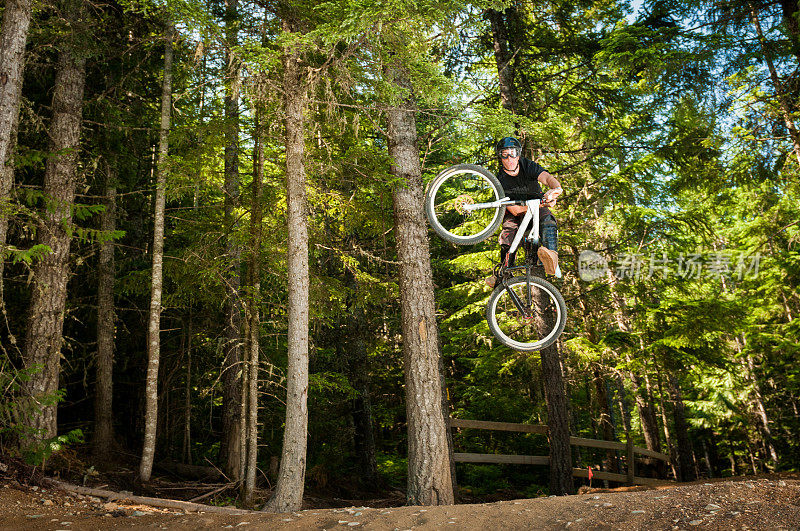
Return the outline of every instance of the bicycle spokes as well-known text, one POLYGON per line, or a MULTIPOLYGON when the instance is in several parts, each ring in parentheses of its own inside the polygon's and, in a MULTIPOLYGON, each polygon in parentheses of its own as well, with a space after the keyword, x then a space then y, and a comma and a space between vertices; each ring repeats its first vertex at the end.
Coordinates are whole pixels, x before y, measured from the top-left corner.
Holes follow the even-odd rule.
POLYGON ((454 243, 461 244, 476 243, 487 237, 494 231, 500 220, 500 210, 497 206, 472 209, 468 206, 494 202, 500 199, 501 189, 493 176, 487 175, 470 166, 457 166, 441 174, 431 182, 426 197, 426 212, 433 227, 440 236, 454 243))
POLYGON ((552 344, 563 330, 566 313, 563 299, 553 285, 537 277, 531 277, 530 282, 524 277, 515 277, 498 288, 491 296, 487 310, 487 318, 491 330, 504 344, 519 350, 536 350, 552 344))

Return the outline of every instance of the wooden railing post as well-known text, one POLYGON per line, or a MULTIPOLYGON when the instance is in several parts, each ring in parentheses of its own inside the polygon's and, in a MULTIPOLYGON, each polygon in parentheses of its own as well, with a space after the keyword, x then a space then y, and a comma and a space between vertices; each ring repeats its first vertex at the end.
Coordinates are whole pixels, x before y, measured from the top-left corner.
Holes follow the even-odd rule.
POLYGON ((627 457, 627 484, 631 487, 634 483, 635 471, 635 461, 634 446, 632 438, 629 436, 626 443, 627 457))
MULTIPOLYGON (((570 437, 570 445, 575 446, 580 446, 610 450, 617 452, 625 451, 627 466, 626 474, 605 472, 601 471, 593 472, 593 476, 598 480, 606 480, 629 485, 659 485, 669 482, 660 479, 636 477, 635 458, 639 454, 665 462, 669 460, 668 455, 635 446, 631 437, 625 442, 599 440, 576 437, 570 437)), ((453 462, 534 465, 549 465, 549 456, 543 456, 463 453, 453 453, 453 462)), ((547 435, 547 426, 450 418, 448 422, 449 428, 461 428, 532 433, 547 435)), ((583 468, 573 468, 573 477, 588 478, 588 470, 583 468)))

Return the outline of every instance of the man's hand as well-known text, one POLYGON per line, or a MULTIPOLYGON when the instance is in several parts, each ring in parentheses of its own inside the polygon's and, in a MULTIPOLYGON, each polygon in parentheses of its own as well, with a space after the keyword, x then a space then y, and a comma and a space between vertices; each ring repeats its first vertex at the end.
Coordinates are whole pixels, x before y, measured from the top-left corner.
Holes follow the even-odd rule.
POLYGON ((554 207, 556 204, 558 196, 562 194, 564 190, 560 187, 549 189, 545 194, 542 201, 542 206, 547 207, 554 207))
POLYGON ((512 215, 517 216, 521 215, 527 212, 528 207, 523 205, 508 205, 506 208, 512 215))

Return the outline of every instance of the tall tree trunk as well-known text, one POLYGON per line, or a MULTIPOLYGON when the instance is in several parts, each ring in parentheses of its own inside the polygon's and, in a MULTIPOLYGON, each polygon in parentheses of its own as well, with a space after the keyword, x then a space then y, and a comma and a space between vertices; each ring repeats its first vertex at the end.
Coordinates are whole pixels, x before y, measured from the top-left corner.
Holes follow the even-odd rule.
POLYGON ((673 405, 673 416, 677 445, 679 467, 680 481, 690 481, 696 479, 694 471, 693 454, 693 450, 688 431, 688 424, 686 419, 685 408, 679 383, 674 374, 670 373, 668 375, 670 398, 673 405))
POLYGON ((225 56, 228 78, 225 91, 225 158, 224 163, 225 185, 225 198, 224 202, 228 265, 225 278, 226 296, 225 312, 226 316, 224 360, 223 365, 223 439, 221 445, 221 456, 225 473, 232 480, 237 481, 242 478, 244 463, 244 448, 242 402, 242 340, 241 269, 241 250, 235 233, 238 225, 236 210, 240 202, 239 149, 239 98, 240 84, 239 61, 231 49, 238 44, 238 0, 226 0, 226 40, 227 44, 225 56))
MULTIPOLYGON (((607 390, 606 381, 601 372, 601 366, 597 363, 593 370, 593 381, 597 397, 600 413, 599 423, 601 431, 601 436, 603 440, 610 441, 616 440, 612 418, 610 401, 607 390)), ((606 467, 610 472, 617 473, 619 469, 616 457, 616 451, 612 450, 606 450, 606 467)))
MULTIPOLYGON (((408 431, 408 469, 407 502, 411 505, 444 505, 454 503, 447 429, 443 403, 434 294, 427 231, 423 210, 423 192, 416 124, 413 106, 410 100, 387 111, 389 154, 393 162, 390 172, 397 178, 398 184, 393 193, 394 214, 399 274, 408 431)), ((391 82, 410 93, 409 73, 396 63, 388 66, 387 74, 391 82)))
POLYGON ((163 280, 163 255, 165 220, 165 204, 168 145, 168 137, 171 123, 173 42, 175 30, 171 23, 165 31, 164 67, 161 108, 160 131, 156 179, 153 250, 151 285, 151 299, 149 311, 148 338, 148 362, 146 379, 145 434, 139 473, 140 481, 148 482, 151 475, 155 450, 158 413, 158 379, 160 359, 160 322, 163 280))
POLYGON ((759 427, 768 459, 771 459, 773 466, 778 463, 778 456, 775 448, 768 415, 766 409, 760 383, 756 374, 754 361, 752 357, 749 353, 743 353, 744 347, 746 340, 743 333, 741 340, 737 337, 735 342, 736 349, 739 353, 743 369, 745 374, 750 381, 753 389, 751 395, 751 399, 753 403, 754 412, 759 422, 759 427))
POLYGON ((358 395, 351 402, 351 415, 354 433, 353 446, 361 483, 365 485, 374 485, 377 480, 377 465, 375 440, 373 432, 373 418, 369 374, 368 348, 365 336, 365 315, 362 307, 358 302, 358 280, 350 272, 346 272, 346 285, 351 294, 344 323, 340 328, 342 338, 339 351, 347 363, 348 378, 358 395))
POLYGON ((617 404, 619 408, 623 426, 626 436, 626 441, 631 433, 631 419, 627 387, 626 389, 623 379, 619 371, 615 371, 613 378, 615 389, 617 396, 617 404))
MULTIPOLYGON (((635 395, 635 401, 642 425, 644 439, 647 448, 652 451, 661 452, 661 447, 660 436, 656 414, 653 404, 653 396, 649 379, 646 374, 641 377, 633 371, 629 371, 631 380, 637 388, 635 395)), ((630 362, 630 357, 626 356, 630 362)))
MULTIPOLYGON (((635 386, 639 386, 634 396, 641 423, 646 446, 649 450, 661 452, 661 440, 657 414, 656 398, 649 377, 645 372, 641 378, 634 371, 630 371, 631 380, 635 386)), ((656 464, 656 468, 660 477, 666 477, 666 464, 662 461, 658 460, 656 464)), ((665 420, 665 437, 667 446, 670 446, 668 433, 665 420)), ((626 354, 627 360, 631 358, 626 354)), ((643 345, 643 341, 640 337, 641 344, 643 345)))
MULTIPOLYGON (((548 411, 548 420, 550 444, 550 492, 559 495, 572 493, 574 486, 572 476, 572 464, 569 427, 569 407, 565 389, 558 342, 540 351, 542 362, 542 375, 548 411)), ((513 56, 508 47, 509 37, 504 14, 490 9, 487 14, 490 19, 502 106, 508 111, 513 113, 517 107, 517 99, 511 63, 513 56)), ((535 302, 537 307, 538 323, 539 328, 553 324, 543 320, 541 310, 547 302, 542 298, 545 294, 539 293, 535 302)))
POLYGON ((785 125, 789 133, 790 140, 792 141, 794 154, 799 165, 800 163, 800 134, 792 117, 793 112, 792 105, 790 98, 785 89, 778 76, 776 68, 767 48, 766 39, 763 33, 759 18, 759 13, 758 6, 751 0, 748 3, 750 10, 751 21, 756 29, 759 39, 763 56, 768 68, 770 76, 783 117, 785 125))
POLYGON ((354 429, 354 447, 361 480, 364 485, 374 485, 377 480, 377 471, 376 448, 373 427, 372 405, 370 388, 367 343, 364 336, 364 322, 365 316, 360 306, 356 304, 358 284, 354 275, 347 274, 347 284, 354 294, 349 308, 347 325, 343 328, 350 339, 342 347, 348 351, 345 355, 349 365, 349 378, 353 387, 358 393, 357 397, 351 401, 351 412, 354 429))
MULTIPOLYGON (((113 395, 113 369, 115 314, 114 299, 115 266, 114 255, 115 245, 111 240, 101 243, 98 271, 98 313, 97 336, 97 372, 95 388, 95 429, 92 443, 94 455, 100 460, 107 462, 112 456, 114 436, 112 399, 113 395)), ((116 229, 116 176, 107 160, 105 163, 106 179, 105 210, 101 216, 101 231, 108 233, 116 229)))
POLYGON ((798 12, 800 12, 800 7, 797 0, 779 0, 781 6, 783 19, 785 25, 787 30, 787 35, 790 42, 790 49, 798 61, 798 65, 800 65, 800 26, 798 22, 798 12))
POLYGON ((701 445, 703 450, 703 462, 705 466, 708 478, 715 477, 715 473, 710 454, 709 450, 709 446, 704 437, 701 441, 701 445))
POLYGON ((31 16, 31 0, 6 0, 0 33, 0 163, 5 164, 10 155, 13 133, 17 120, 23 79, 24 63, 24 56, 31 16))
POLYGON ((186 371, 184 393, 184 418, 183 441, 183 462, 192 465, 191 438, 191 416, 192 412, 191 391, 192 359, 193 336, 192 315, 190 311, 188 324, 185 328, 187 337, 186 342, 186 371))
POLYGON ((6 0, 0 34, 0 308, 4 309, 3 282, 5 248, 7 239, 8 221, 7 211, 10 207, 10 196, 13 185, 13 174, 12 153, 15 142, 24 67, 24 54, 31 17, 31 0, 6 0))
MULTIPOLYGON (((513 53, 509 50, 509 38, 504 13, 493 9, 489 9, 487 15, 490 21, 493 43, 494 54, 498 76, 500 94, 502 107, 512 113, 516 111, 516 102, 514 84, 514 74, 512 61, 513 57, 513 53)), ((514 8, 510 8, 506 11, 510 11, 514 8)))
POLYGON ((261 109, 257 109, 255 116, 255 151, 252 190, 252 200, 250 234, 249 286, 250 290, 247 300, 248 336, 247 342, 249 361, 248 374, 246 430, 246 461, 243 497, 247 505, 251 505, 255 488, 258 446, 258 399, 260 315, 259 311, 260 297, 260 253, 262 230, 262 182, 264 170, 264 127, 261 120, 262 116, 261 109))
MULTIPOLYGON (((278 482, 273 496, 267 504, 265 510, 284 512, 299 510, 302 504, 306 463, 308 413, 307 406, 308 389, 309 279, 307 210, 304 146, 305 113, 307 105, 307 87, 304 80, 305 69, 301 63, 300 43, 294 42, 286 45, 283 54, 284 77, 283 84, 286 144, 288 251, 287 267, 288 271, 288 353, 286 419, 278 482)), ((289 21, 284 18, 283 29, 285 35, 294 35, 294 29, 289 21)))
MULTIPOLYGON (((354 439, 355 451, 361 479, 364 485, 374 485, 378 479, 377 472, 376 445, 373 430, 373 411, 370 388, 365 372, 354 380, 354 387, 359 394, 357 398, 352 401, 352 414, 355 434, 354 439)), ((366 343, 363 338, 355 338, 352 349, 356 352, 356 356, 361 356, 360 352, 366 353, 366 343)))
MULTIPOLYGON (((642 426, 643 435, 647 449, 658 452, 661 448, 658 424, 653 403, 653 396, 649 379, 645 372, 641 377, 635 370, 629 370, 628 375, 635 388, 634 397, 642 426)), ((616 289, 617 280, 615 275, 609 273, 615 319, 620 330, 627 333, 631 332, 630 321, 623 298, 616 289)), ((633 359, 627 351, 625 357, 627 365, 631 366, 633 359)), ((643 351, 643 339, 639 337, 641 351, 643 351)))
POLYGON ((660 374, 657 374, 658 390, 660 413, 665 438, 665 442, 670 459, 669 465, 676 480, 680 481, 679 465, 676 447, 672 437, 667 414, 667 410, 665 401, 663 388, 660 374))
MULTIPOLYGON (((37 365, 42 367, 27 383, 27 389, 34 399, 52 398, 58 388, 64 316, 69 272, 68 262, 72 221, 71 211, 78 179, 77 166, 85 80, 85 58, 74 49, 75 43, 68 39, 59 54, 53 99, 53 115, 50 131, 51 144, 44 177, 44 195, 50 204, 43 214, 43 220, 38 232, 40 242, 52 250, 33 269, 33 290, 27 324, 24 358, 25 367, 37 365)), ((42 406, 41 410, 32 413, 29 425, 37 431, 34 438, 50 438, 57 434, 57 408, 55 404, 42 406)), ((71 4, 67 8, 73 18, 72 22, 81 22, 84 10, 71 4)))
MULTIPOLYGON (((566 395, 558 342, 540 351, 542 366, 542 374, 548 413, 548 434, 550 450, 550 494, 561 495, 571 494, 574 490, 569 425, 569 414, 568 399, 566 395)), ((537 311, 537 321, 555 318, 551 315, 542 316, 542 312, 537 311)), ((552 323, 539 322, 540 329, 552 330, 552 323)), ((541 308, 545 307, 546 301, 539 300, 536 305, 541 308)))

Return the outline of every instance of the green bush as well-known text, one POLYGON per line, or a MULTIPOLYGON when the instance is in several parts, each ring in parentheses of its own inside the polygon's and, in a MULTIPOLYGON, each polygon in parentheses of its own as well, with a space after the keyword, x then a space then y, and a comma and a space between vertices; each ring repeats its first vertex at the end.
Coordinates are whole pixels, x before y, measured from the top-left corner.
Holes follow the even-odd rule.
POLYGON ((27 394, 25 384, 37 373, 42 370, 41 364, 18 370, 6 357, 0 367, 0 449, 11 454, 18 453, 30 464, 39 466, 44 464, 51 455, 61 450, 67 445, 83 442, 83 432, 78 428, 66 434, 39 440, 40 433, 35 428, 31 427, 26 419, 46 407, 55 405, 63 400, 63 391, 59 390, 37 400, 27 394))

